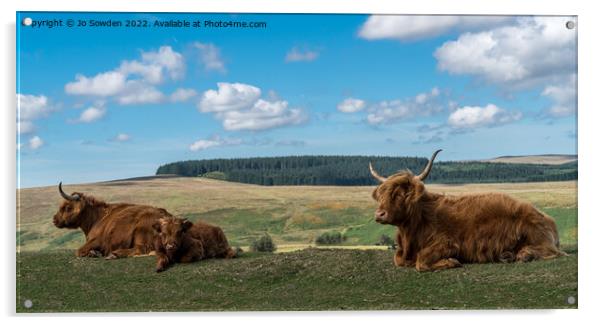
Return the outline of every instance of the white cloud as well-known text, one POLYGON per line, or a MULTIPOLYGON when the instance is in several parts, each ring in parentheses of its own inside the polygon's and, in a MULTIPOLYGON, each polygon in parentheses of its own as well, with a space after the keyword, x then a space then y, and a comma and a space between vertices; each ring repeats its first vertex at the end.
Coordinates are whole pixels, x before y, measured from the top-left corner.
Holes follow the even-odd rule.
POLYGON ((412 118, 416 116, 428 116, 442 111, 443 109, 439 99, 441 92, 438 88, 435 87, 429 92, 419 94, 414 97, 408 99, 402 100, 397 99, 388 101, 382 101, 369 107, 369 113, 366 118, 368 123, 374 125, 392 123, 400 120, 412 118))
POLYGON ((110 71, 97 74, 96 76, 90 78, 80 74, 75 77, 76 81, 65 84, 65 90, 67 94, 76 95, 85 95, 98 96, 102 97, 115 95, 121 92, 125 86, 126 80, 126 75, 119 71, 110 71))
POLYGON ((504 91, 510 91, 543 88, 541 95, 551 98, 555 103, 548 110, 548 116, 559 117, 570 115, 576 110, 574 102, 576 83, 566 82, 574 79, 576 68, 576 30, 567 29, 565 25, 569 17, 525 17, 517 20, 515 24, 476 33, 464 33, 457 40, 446 42, 433 53, 438 62, 438 68, 451 74, 472 75, 491 84, 497 85, 504 91))
POLYGON ((572 75, 567 82, 557 85, 552 85, 545 87, 541 94, 551 99, 555 104, 549 108, 546 113, 552 117, 560 117, 573 116, 576 111, 576 75, 572 75))
POLYGON ((467 106, 460 108, 449 115, 448 124, 452 127, 458 129, 472 129, 480 127, 492 127, 513 122, 521 119, 522 115, 520 112, 509 112, 492 104, 489 104, 484 107, 474 106, 467 106))
POLYGON ((20 120, 31 120, 40 118, 48 116, 52 111, 47 97, 43 95, 38 96, 32 95, 21 94, 17 94, 18 111, 20 120))
POLYGON ((158 66, 166 70, 166 72, 170 77, 172 79, 179 79, 183 77, 185 70, 185 66, 183 56, 179 53, 175 51, 169 46, 161 46, 157 52, 150 51, 148 52, 142 52, 142 62, 148 65, 158 66))
POLYGON ((29 143, 29 148, 35 150, 43 146, 44 145, 44 141, 38 136, 33 136, 35 137, 30 138, 29 143))
POLYGON ((227 83, 223 82, 218 84, 218 90, 208 90, 204 92, 198 105, 199 111, 203 113, 213 113, 215 118, 222 121, 223 129, 230 130, 250 130, 255 131, 279 127, 287 125, 295 125, 304 122, 307 118, 303 111, 297 108, 290 108, 288 102, 277 98, 273 92, 269 92, 270 95, 268 100, 260 98, 262 92, 259 88, 251 85, 239 83, 227 83))
POLYGON ((360 29, 359 36, 365 39, 371 40, 382 39, 393 39, 401 41, 412 41, 434 37, 453 31, 471 31, 480 30, 484 28, 491 28, 510 21, 512 17, 494 16, 453 16, 431 15, 427 16, 413 15, 372 15, 366 21, 360 29))
POLYGON ((88 77, 80 74, 76 75, 75 80, 65 85, 65 93, 72 95, 92 96, 104 98, 112 97, 121 105, 157 103, 163 101, 165 96, 155 86, 169 79, 174 80, 182 78, 185 72, 184 57, 169 46, 162 46, 157 51, 141 52, 141 60, 124 60, 117 68, 88 77))
POLYGON ((276 101, 272 102, 260 99, 249 109, 234 111, 227 111, 221 114, 220 118, 223 120, 223 125, 226 130, 252 130, 254 131, 268 129, 289 125, 294 125, 299 124, 305 121, 306 117, 300 109, 288 108, 288 101, 276 101))
POLYGON ((197 92, 193 89, 185 88, 177 88, 170 96, 170 100, 173 102, 183 102, 187 101, 196 96, 197 96, 197 92))
POLYGON ((56 109, 52 106, 51 106, 47 97, 43 95, 39 95, 17 94, 17 131, 21 134, 26 134, 35 132, 36 128, 32 120, 34 120, 46 117, 56 109))
POLYGON ((211 43, 204 43, 196 42, 192 45, 200 51, 201 60, 206 70, 213 70, 222 72, 226 71, 225 67, 225 63, 221 57, 220 50, 218 47, 211 43))
POLYGON ((19 134, 26 134, 33 133, 36 129, 35 125, 30 121, 17 121, 17 130, 19 134))
POLYGON ((541 84, 553 78, 561 79, 575 70, 576 58, 575 54, 576 31, 565 28, 567 17, 520 18, 515 25, 501 27, 477 33, 464 33, 456 41, 447 41, 433 53, 438 61, 438 68, 453 74, 469 74, 483 79, 488 82, 511 88, 523 88, 541 84))
POLYGON ((91 106, 83 111, 77 119, 71 121, 71 122, 76 123, 91 123, 100 119, 106 114, 106 109, 102 106, 91 106))
POLYGON ((130 140, 131 138, 131 136, 125 133, 120 133, 114 137, 113 140, 114 141, 121 142, 125 142, 130 140))
POLYGON ((313 61, 317 59, 319 55, 319 52, 307 49, 300 49, 297 47, 293 47, 287 54, 285 58, 286 63, 287 62, 298 62, 303 61, 308 62, 313 61))
POLYGON ((261 90, 258 88, 250 85, 239 83, 231 83, 219 82, 217 91, 212 89, 204 92, 198 107, 201 112, 220 112, 232 110, 237 110, 251 106, 258 100, 261 95, 261 90))
POLYGON ((116 98, 118 103, 123 105, 138 104, 149 104, 158 103, 163 101, 164 97, 163 93, 153 86, 143 82, 134 80, 128 82, 122 93, 116 98))
POLYGON ((341 112, 346 113, 354 113, 360 111, 364 109, 366 105, 366 103, 364 100, 352 98, 347 98, 341 102, 337 105, 337 109, 341 112))
POLYGON ((201 139, 191 144, 188 148, 192 151, 200 151, 208 149, 214 147, 226 146, 239 145, 243 144, 243 140, 236 138, 223 138, 219 136, 214 136, 208 139, 201 139))

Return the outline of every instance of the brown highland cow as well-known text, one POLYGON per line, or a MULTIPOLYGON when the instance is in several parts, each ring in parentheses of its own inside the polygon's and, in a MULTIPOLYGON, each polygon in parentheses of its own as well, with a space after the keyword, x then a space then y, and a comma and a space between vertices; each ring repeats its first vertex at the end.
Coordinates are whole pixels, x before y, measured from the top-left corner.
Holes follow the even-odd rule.
POLYGON ((413 266, 419 271, 429 271, 457 267, 464 263, 508 262, 519 261, 526 262, 538 259, 550 259, 567 254, 559 250, 559 240, 556 225, 552 218, 539 211, 531 203, 521 202, 504 194, 493 193, 453 196, 428 192, 425 188, 423 181, 427 178, 436 156, 441 150, 437 150, 432 156, 422 173, 416 177, 409 171, 402 171, 386 178, 381 176, 369 165, 370 172, 381 184, 374 190, 372 196, 379 203, 375 215, 375 221, 382 224, 389 224, 397 227, 396 241, 398 246, 393 262, 398 266, 413 266))
POLYGON ((63 192, 61 183, 59 183, 59 192, 65 200, 53 218, 54 225, 59 228, 80 229, 85 233, 86 243, 76 251, 76 256, 83 257, 92 257, 109 256, 106 258, 114 258, 150 254, 154 249, 154 243, 155 231, 152 226, 161 218, 172 216, 165 209, 148 206, 124 203, 109 204, 90 196, 75 192, 70 195, 63 192))
POLYGON ((174 263, 188 263, 210 258, 231 258, 236 257, 236 253, 230 246, 224 233, 221 228, 199 221, 194 224, 186 219, 171 217, 159 219, 159 221, 153 226, 158 233, 155 239, 155 249, 157 257, 157 262, 156 271, 161 272, 174 263))

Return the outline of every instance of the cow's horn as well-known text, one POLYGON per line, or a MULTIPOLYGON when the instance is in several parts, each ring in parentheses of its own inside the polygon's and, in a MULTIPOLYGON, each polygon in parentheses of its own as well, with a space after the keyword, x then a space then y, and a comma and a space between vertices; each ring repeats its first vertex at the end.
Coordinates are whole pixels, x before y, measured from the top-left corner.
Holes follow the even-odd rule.
POLYGON ((372 175, 372 176, 380 182, 383 182, 387 179, 384 177, 379 175, 373 168, 371 162, 369 164, 369 168, 372 175))
POLYGON ((80 196, 76 194, 77 195, 69 195, 64 192, 62 188, 62 182, 60 182, 59 185, 59 191, 62 197, 67 200, 70 201, 79 200, 80 198, 80 196))
POLYGON ((433 162, 438 153, 442 151, 442 149, 438 149, 438 150, 434 152, 431 158, 428 162, 425 168, 421 174, 417 176, 421 181, 425 180, 428 176, 432 168, 433 164, 433 162))

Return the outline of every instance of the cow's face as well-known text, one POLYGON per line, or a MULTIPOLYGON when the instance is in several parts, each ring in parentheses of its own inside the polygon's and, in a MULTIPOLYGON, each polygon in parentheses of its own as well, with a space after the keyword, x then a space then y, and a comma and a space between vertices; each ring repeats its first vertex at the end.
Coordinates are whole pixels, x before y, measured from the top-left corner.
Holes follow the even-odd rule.
POLYGON ((409 172, 404 172, 392 176, 383 181, 372 193, 373 199, 378 203, 378 207, 375 212, 375 221, 382 224, 388 224, 397 225, 402 223, 408 219, 412 213, 417 207, 424 191, 424 185, 422 181, 409 172))
POLYGON ((86 207, 86 200, 82 193, 73 193, 78 195, 78 200, 64 200, 60 206, 59 210, 55 214, 53 218, 53 222, 56 227, 61 228, 69 228, 73 229, 78 228, 81 224, 83 212, 85 211, 86 207))
POLYGON ((159 233, 160 238, 162 246, 168 254, 172 254, 180 248, 185 232, 192 226, 192 222, 188 221, 187 219, 175 218, 169 217, 171 218, 161 218, 158 223, 154 225, 155 230, 159 233))

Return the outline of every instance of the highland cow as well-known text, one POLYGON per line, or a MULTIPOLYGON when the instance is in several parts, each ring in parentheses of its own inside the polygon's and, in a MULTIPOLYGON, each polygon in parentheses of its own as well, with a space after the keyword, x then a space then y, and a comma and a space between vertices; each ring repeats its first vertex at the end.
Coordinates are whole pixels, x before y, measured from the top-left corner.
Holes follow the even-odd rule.
POLYGON ((398 245, 394 258, 395 265, 415 267, 419 271, 427 271, 458 267, 465 263, 510 262, 518 261, 525 262, 540 259, 549 259, 565 255, 559 248, 559 238, 555 221, 529 203, 519 201, 505 194, 491 193, 454 196, 432 193, 426 190, 423 182, 430 173, 435 157, 442 150, 437 150, 428 162, 423 172, 415 177, 410 171, 403 171, 387 177, 380 176, 369 164, 370 172, 381 184, 374 190, 372 196, 379 203, 375 215, 375 222, 397 226, 396 241, 398 245))
POLYGON ((157 257, 156 272, 162 272, 173 263, 188 263, 210 258, 231 258, 236 257, 235 251, 231 248, 225 235, 221 228, 199 221, 194 224, 186 219, 171 217, 161 219, 154 225, 157 235, 155 238, 155 249, 157 257))
POLYGON ((59 183, 59 193, 65 199, 53 218, 54 225, 58 228, 80 229, 85 233, 86 243, 75 252, 77 257, 97 257, 106 256, 110 258, 124 257, 150 254, 154 249, 154 242, 155 232, 153 225, 161 218, 172 216, 165 209, 142 205, 123 203, 110 204, 83 193, 75 192, 69 195, 62 190, 62 183, 59 183))

